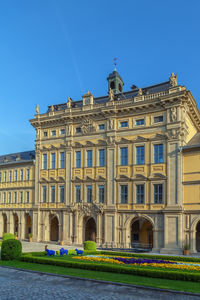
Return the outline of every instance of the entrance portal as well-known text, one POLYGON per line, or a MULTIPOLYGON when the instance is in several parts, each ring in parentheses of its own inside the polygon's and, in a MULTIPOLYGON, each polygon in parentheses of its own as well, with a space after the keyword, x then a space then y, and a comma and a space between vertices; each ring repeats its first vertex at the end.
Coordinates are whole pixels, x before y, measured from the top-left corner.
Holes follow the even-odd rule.
POLYGON ((152 249, 153 247, 153 230, 152 225, 149 221, 144 218, 140 218, 132 222, 131 227, 131 246, 135 248, 137 247, 142 248, 152 249))
POLYGON ((53 241, 58 241, 59 237, 59 225, 58 218, 56 216, 52 216, 50 226, 50 240, 53 241))
POLYGON ((94 219, 92 218, 90 218, 90 219, 86 221, 85 230, 85 241, 96 241, 96 224, 94 219))
POLYGON ((31 215, 30 217, 29 213, 27 216, 26 214, 26 227, 25 236, 27 240, 29 238, 29 234, 33 233, 32 232, 31 215))
POLYGON ((197 224, 196 229, 196 248, 197 252, 200 252, 200 220, 197 224))

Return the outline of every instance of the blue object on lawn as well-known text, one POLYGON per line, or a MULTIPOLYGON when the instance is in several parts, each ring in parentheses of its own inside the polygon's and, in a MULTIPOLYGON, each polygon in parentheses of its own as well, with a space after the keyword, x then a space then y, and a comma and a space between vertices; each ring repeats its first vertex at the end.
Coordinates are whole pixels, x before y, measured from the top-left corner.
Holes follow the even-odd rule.
POLYGON ((75 250, 77 253, 78 256, 80 253, 81 257, 83 254, 83 250, 81 250, 75 249, 75 250))
POLYGON ((62 257, 65 253, 67 255, 68 254, 68 250, 63 248, 61 248, 60 250, 60 254, 62 257))
POLYGON ((46 249, 48 257, 49 256, 55 256, 55 251, 53 250, 46 249))

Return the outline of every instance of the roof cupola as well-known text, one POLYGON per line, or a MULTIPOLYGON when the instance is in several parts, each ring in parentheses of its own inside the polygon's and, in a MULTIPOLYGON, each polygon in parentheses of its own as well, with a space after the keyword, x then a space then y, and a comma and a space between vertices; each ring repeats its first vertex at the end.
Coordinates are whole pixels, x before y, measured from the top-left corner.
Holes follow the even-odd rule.
POLYGON ((123 91, 123 87, 124 83, 121 77, 117 71, 116 68, 116 58, 114 59, 115 61, 115 67, 113 72, 109 74, 108 79, 107 77, 108 83, 108 92, 111 88, 112 89, 114 94, 122 93, 123 91))

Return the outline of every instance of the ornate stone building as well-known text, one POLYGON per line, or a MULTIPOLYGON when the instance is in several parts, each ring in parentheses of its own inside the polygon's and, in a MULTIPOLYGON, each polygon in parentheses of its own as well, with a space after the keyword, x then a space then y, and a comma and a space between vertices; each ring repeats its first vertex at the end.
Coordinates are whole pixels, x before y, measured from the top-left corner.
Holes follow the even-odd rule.
MULTIPOLYGON (((36 132, 35 161, 32 166, 35 177, 32 202, 27 206, 1 200, 0 209, 0 233, 6 230, 14 231, 11 220, 14 214, 18 215, 21 230, 19 234, 21 238, 25 237, 24 232, 28 232, 27 223, 23 221, 28 213, 31 219, 33 239, 39 241, 63 241, 67 244, 81 245, 84 240, 93 239, 100 245, 118 247, 148 247, 162 253, 181 253, 184 244, 189 242, 192 252, 200 251, 200 114, 192 94, 183 86, 177 84, 177 77, 172 73, 168 81, 155 85, 143 88, 134 87, 128 92, 123 92, 123 81, 116 70, 108 76, 108 96, 94 98, 93 94, 88 92, 83 96, 81 101, 74 101, 69 97, 66 103, 49 106, 47 112, 40 114, 38 105, 35 117, 30 121, 36 132), (8 221, 6 226, 5 215, 8 221)), ((9 187, 1 183, 0 188, 0 194, 4 190, 9 194, 9 187)), ((3 171, 4 165, 0 165, 0 171, 3 171)))

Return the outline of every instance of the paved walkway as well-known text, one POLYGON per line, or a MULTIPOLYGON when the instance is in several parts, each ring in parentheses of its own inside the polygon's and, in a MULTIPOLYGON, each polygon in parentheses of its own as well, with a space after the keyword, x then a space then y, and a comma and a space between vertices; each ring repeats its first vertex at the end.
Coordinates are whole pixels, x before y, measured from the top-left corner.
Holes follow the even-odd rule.
MULTIPOLYGON (((22 252, 36 252, 45 251, 45 245, 48 245, 48 249, 54 250, 58 250, 62 248, 70 250, 72 249, 76 249, 76 247, 74 246, 69 246, 65 245, 63 246, 56 244, 46 242, 44 243, 30 242, 22 241, 22 252)), ((82 247, 78 247, 78 249, 83 249, 82 247)))
POLYGON ((0 299, 5 300, 34 299, 38 300, 65 299, 86 300, 84 299, 93 300, 156 300, 167 300, 171 299, 178 300, 187 300, 200 299, 199 295, 196 296, 187 294, 139 287, 135 287, 124 285, 118 285, 110 283, 97 282, 88 280, 84 280, 73 278, 68 278, 55 275, 56 276, 23 271, 0 267, 0 299))

